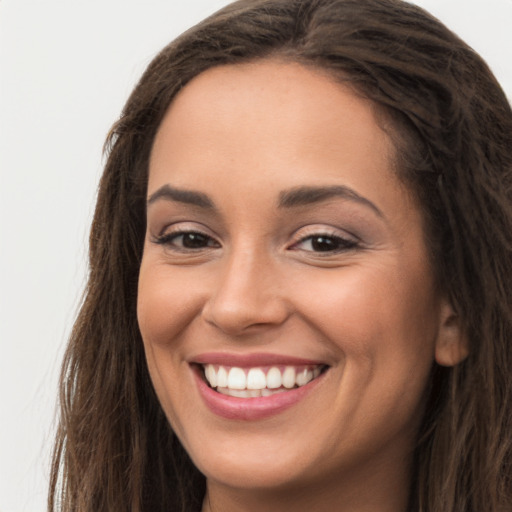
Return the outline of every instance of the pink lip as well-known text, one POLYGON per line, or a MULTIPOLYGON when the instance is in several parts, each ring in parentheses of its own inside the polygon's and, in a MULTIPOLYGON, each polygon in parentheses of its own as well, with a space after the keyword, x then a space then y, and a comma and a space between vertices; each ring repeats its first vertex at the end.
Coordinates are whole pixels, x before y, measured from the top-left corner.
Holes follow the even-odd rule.
POLYGON ((326 364, 322 361, 306 359, 277 354, 256 353, 252 354, 215 353, 205 353, 193 358, 190 362, 200 364, 215 364, 233 367, 233 366, 242 368, 249 367, 274 366, 275 365, 304 366, 308 365, 313 366, 326 364))
MULTIPOLYGON (((226 419, 251 421, 266 418, 278 414, 295 405, 309 394, 323 379, 324 373, 304 386, 266 397, 248 398, 240 398, 228 396, 217 392, 208 386, 201 376, 201 370, 199 366, 193 365, 192 368, 195 380, 200 394, 206 405, 213 413, 226 419)), ((287 359, 288 364, 291 364, 289 359, 287 359)), ((236 365, 241 366, 239 362, 236 365)), ((224 359, 224 364, 227 364, 224 359)))

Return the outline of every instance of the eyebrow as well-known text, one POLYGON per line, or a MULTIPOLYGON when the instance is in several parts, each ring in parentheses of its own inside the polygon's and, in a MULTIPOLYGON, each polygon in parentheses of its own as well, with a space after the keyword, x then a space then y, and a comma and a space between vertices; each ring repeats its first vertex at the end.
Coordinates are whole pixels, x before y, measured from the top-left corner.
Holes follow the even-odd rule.
POLYGON ((295 188, 290 190, 281 192, 279 196, 278 208, 291 208, 303 206, 321 202, 337 197, 359 203, 370 208, 380 217, 385 217, 380 209, 372 202, 366 198, 360 195, 351 188, 340 185, 335 186, 307 186, 295 188))
POLYGON ((212 200, 204 193, 171 187, 172 186, 166 184, 157 190, 148 198, 147 203, 148 206, 159 200, 165 199, 164 200, 183 203, 193 205, 201 208, 213 210, 215 207, 212 200))
MULTIPOLYGON (((349 187, 340 185, 334 186, 305 186, 283 191, 279 195, 278 208, 292 208, 309 205, 329 200, 334 197, 338 197, 347 200, 354 201, 370 208, 380 217, 385 217, 380 209, 372 202, 359 194, 349 187)), ((212 200, 205 194, 200 192, 176 188, 166 184, 151 194, 147 201, 148 206, 159 200, 164 200, 183 203, 193 205, 204 209, 215 210, 216 208, 212 200)))

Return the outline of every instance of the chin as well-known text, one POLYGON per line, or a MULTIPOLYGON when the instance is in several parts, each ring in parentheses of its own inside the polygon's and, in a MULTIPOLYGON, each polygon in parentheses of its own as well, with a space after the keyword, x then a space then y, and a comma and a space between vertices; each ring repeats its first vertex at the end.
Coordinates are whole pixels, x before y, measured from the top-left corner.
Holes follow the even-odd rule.
POLYGON ((195 465, 209 480, 217 482, 229 487, 244 489, 273 489, 286 488, 305 480, 305 475, 311 476, 313 467, 318 466, 309 453, 306 461, 304 457, 304 451, 299 449, 291 443, 274 439, 266 439, 262 436, 253 437, 252 442, 247 442, 248 438, 240 439, 234 432, 231 438, 223 442, 220 435, 210 443, 198 443, 194 446, 185 446, 195 465))
POLYGON ((303 480, 296 464, 285 461, 278 461, 270 454, 266 457, 255 457, 250 459, 241 454, 229 454, 225 455, 213 454, 211 458, 205 457, 194 461, 199 470, 206 476, 207 480, 216 482, 225 486, 241 489, 259 489, 276 490, 289 488, 303 480))

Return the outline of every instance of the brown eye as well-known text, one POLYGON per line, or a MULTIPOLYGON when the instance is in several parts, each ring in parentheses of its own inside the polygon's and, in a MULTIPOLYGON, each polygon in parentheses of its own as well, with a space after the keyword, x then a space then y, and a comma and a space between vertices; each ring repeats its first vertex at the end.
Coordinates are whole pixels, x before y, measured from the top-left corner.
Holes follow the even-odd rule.
POLYGON ((327 251, 331 251, 339 249, 341 244, 339 239, 335 239, 331 237, 318 236, 311 239, 311 246, 314 251, 324 252, 327 251))
POLYGON ((178 250, 196 250, 213 247, 219 247, 218 242, 211 237, 203 233, 191 231, 185 231, 183 232, 177 232, 165 234, 159 237, 156 241, 157 244, 165 245, 178 250))
POLYGON ((318 234, 306 237, 299 241, 293 248, 310 252, 320 252, 327 253, 329 252, 334 253, 339 252, 357 247, 358 243, 353 240, 349 240, 338 236, 318 234))
POLYGON ((211 239, 207 236, 199 233, 189 232, 191 233, 186 233, 181 235, 177 238, 181 237, 182 241, 181 244, 184 248, 193 249, 203 248, 208 246, 211 239))

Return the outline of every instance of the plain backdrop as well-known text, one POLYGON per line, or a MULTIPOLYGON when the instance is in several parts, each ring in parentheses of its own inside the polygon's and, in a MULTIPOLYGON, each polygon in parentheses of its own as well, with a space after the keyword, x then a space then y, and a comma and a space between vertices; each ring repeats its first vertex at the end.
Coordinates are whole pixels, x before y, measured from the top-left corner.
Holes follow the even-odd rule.
MULTIPOLYGON (((0 0, 0 512, 44 511, 56 400, 56 387, 63 351, 79 302, 86 275, 87 236, 102 164, 102 145, 109 127, 118 116, 129 93, 145 67, 158 50, 184 30, 228 2, 224 0, 88 0, 0 0)), ((417 0, 470 44, 486 59, 511 99, 512 90, 512 0, 417 0)))

